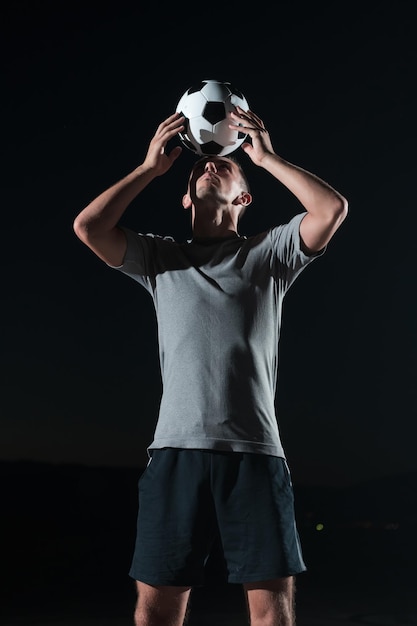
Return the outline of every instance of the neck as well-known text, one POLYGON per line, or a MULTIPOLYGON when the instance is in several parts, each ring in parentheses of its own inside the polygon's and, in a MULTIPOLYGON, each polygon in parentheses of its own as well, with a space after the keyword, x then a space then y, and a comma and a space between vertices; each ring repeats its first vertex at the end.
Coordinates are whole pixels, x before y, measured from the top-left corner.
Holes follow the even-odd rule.
POLYGON ((228 211, 217 209, 217 210, 210 212, 206 210, 200 213, 200 212, 195 211, 193 217, 192 229, 193 231, 193 238, 226 238, 239 236, 238 232, 237 215, 228 211))

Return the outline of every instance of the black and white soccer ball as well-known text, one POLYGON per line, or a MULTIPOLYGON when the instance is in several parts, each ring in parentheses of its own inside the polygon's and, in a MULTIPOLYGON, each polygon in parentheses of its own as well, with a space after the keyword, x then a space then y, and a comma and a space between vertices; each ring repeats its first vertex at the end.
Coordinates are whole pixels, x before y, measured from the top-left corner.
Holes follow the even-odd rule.
POLYGON ((213 80, 204 80, 189 88, 180 99, 175 111, 181 113, 185 118, 185 129, 178 134, 184 146, 198 155, 213 155, 224 156, 236 150, 243 142, 248 134, 230 129, 229 125, 232 121, 230 114, 238 104, 244 111, 248 110, 248 104, 243 94, 228 82, 213 80))

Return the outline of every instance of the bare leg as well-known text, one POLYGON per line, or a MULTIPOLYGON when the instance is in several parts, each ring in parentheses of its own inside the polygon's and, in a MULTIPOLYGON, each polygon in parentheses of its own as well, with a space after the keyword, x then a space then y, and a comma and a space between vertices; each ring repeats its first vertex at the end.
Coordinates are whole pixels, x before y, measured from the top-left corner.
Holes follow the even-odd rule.
POLYGON ((247 600, 251 626, 295 626, 294 604, 295 584, 294 576, 255 583, 248 583, 244 584, 244 588, 247 600))
POLYGON ((191 587, 153 586, 137 581, 137 589, 138 597, 134 616, 135 622, 135 626, 182 626, 184 623, 191 587))

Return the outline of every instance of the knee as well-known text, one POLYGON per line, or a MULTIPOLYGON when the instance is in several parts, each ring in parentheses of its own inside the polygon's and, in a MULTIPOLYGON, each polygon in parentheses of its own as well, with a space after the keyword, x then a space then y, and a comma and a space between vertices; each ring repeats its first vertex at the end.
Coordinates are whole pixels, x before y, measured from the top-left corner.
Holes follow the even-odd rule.
POLYGON ((152 623, 152 626, 166 626, 172 623, 168 619, 164 614, 164 613, 153 608, 139 606, 135 608, 134 618, 134 622, 135 626, 148 626, 152 623))
POLYGON ((294 626, 295 622, 294 611, 294 587, 292 578, 286 578, 259 584, 255 584, 245 585, 246 589, 251 626, 294 626))
POLYGON ((262 614, 255 615, 251 614, 250 617, 250 626, 295 626, 294 615, 293 617, 292 613, 285 610, 279 610, 281 611, 266 612, 262 614))
POLYGON ((183 626, 186 617, 189 589, 174 588, 170 589, 147 588, 142 585, 142 594, 139 590, 134 616, 134 622, 135 626, 183 626))
POLYGON ((135 610, 134 617, 134 626, 183 626, 187 620, 187 615, 180 615, 175 612, 167 610, 167 611, 155 609, 149 610, 144 610, 141 608, 135 610))
POLYGON ((178 616, 174 614, 174 612, 167 607, 148 605, 143 606, 141 603, 138 603, 134 615, 134 622, 135 626, 169 626, 179 624, 178 616))
POLYGON ((255 615, 251 612, 250 619, 250 626, 294 626, 295 624, 294 617, 291 611, 286 608, 288 607, 281 606, 280 610, 266 611, 255 615))

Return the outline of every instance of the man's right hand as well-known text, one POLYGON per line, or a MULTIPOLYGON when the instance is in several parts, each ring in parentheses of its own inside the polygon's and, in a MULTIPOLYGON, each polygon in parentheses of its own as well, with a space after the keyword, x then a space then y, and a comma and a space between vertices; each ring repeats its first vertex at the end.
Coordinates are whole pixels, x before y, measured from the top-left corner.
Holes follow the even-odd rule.
POLYGON ((169 117, 159 125, 153 138, 150 143, 147 154, 143 163, 143 168, 151 170, 155 176, 160 176, 167 172, 182 152, 182 148, 179 146, 174 147, 168 155, 165 151, 167 143, 179 132, 184 129, 184 117, 177 112, 169 117))

